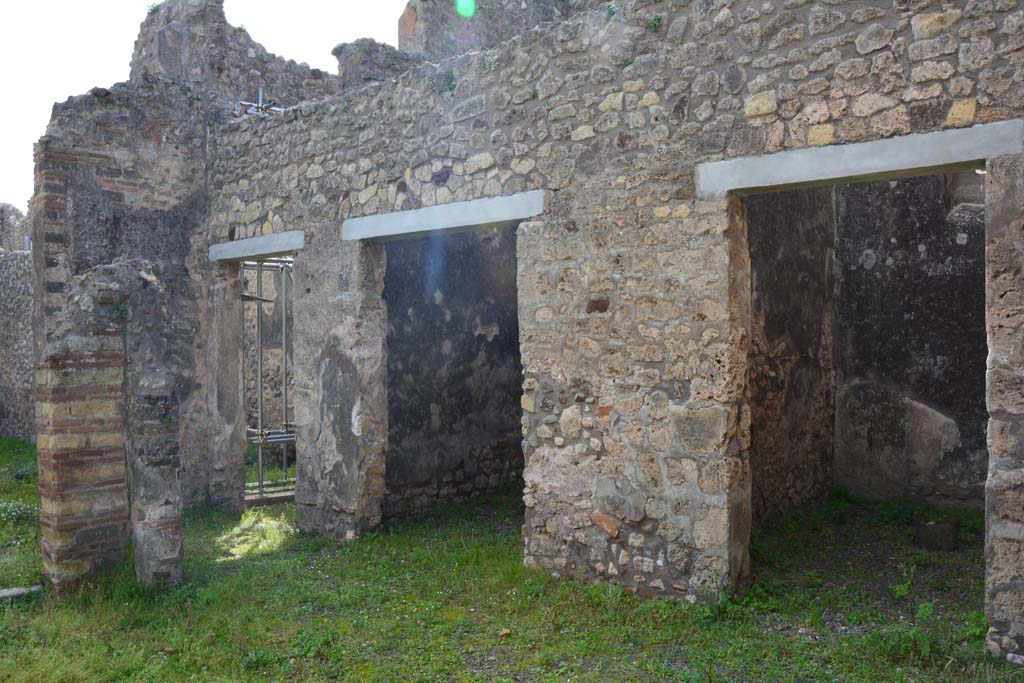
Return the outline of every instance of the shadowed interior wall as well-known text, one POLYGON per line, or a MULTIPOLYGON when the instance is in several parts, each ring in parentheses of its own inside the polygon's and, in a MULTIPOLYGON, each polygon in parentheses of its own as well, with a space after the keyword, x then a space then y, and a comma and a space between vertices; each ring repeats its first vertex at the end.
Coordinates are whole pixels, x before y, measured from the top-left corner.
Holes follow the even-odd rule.
POLYGON ((427 505, 436 500, 463 498, 521 480, 523 464, 519 407, 522 385, 516 287, 516 235, 514 226, 498 230, 478 230, 388 242, 384 297, 387 307, 388 441, 384 514, 427 505))
POLYGON ((835 227, 833 188, 819 188, 753 196, 747 200, 748 236, 751 260, 753 309, 748 390, 751 409, 752 512, 754 523, 762 523, 793 507, 823 497, 831 488, 835 373, 834 349, 835 331, 835 227))
POLYGON ((985 324, 984 243, 984 205, 971 202, 980 200, 981 177, 971 173, 945 179, 942 175, 850 185, 838 190, 839 257, 844 269, 838 298, 841 363, 837 396, 836 482, 860 494, 874 497, 903 496, 943 503, 981 505, 987 466, 985 376, 987 350, 985 324))
POLYGON ((754 303, 749 370, 753 518, 756 524, 825 494, 833 482, 865 497, 906 497, 938 503, 981 506, 987 465, 985 379, 984 230, 983 181, 974 172, 948 176, 939 175, 760 195, 746 200, 754 303))

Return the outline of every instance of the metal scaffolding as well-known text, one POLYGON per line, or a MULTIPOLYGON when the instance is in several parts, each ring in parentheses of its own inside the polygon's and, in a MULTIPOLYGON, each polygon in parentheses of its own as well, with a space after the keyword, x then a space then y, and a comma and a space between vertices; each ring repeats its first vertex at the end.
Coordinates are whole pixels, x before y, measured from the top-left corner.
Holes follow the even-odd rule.
MULTIPOLYGON (((288 333, 288 283, 291 276, 293 262, 292 258, 269 258, 261 261, 244 262, 240 272, 243 303, 255 303, 256 314, 255 337, 256 373, 256 424, 246 426, 247 443, 256 447, 256 481, 249 481, 248 474, 245 486, 246 498, 250 500, 294 493, 295 478, 289 475, 289 451, 294 452, 295 424, 289 418, 289 398, 288 394, 290 341, 288 333), (265 415, 264 404, 266 382, 264 372, 263 304, 279 302, 281 326, 281 390, 282 406, 280 421, 276 424, 265 415), (282 476, 268 481, 265 475, 264 449, 269 445, 280 445, 282 476), (277 274, 277 300, 265 297, 263 290, 263 275, 268 272, 277 274), (255 273, 255 293, 248 292, 246 286, 246 273, 255 273)), ((243 353, 251 347, 247 342, 245 319, 245 308, 243 304, 241 338, 243 353)), ((243 405, 248 405, 245 398, 245 365, 243 362, 243 405)))

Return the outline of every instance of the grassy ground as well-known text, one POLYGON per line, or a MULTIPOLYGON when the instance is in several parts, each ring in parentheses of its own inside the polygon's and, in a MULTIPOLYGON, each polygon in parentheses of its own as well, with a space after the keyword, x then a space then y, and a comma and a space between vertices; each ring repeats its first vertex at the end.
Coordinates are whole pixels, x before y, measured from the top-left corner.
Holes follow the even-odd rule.
POLYGON ((41 564, 38 547, 37 523, 38 519, 37 492, 37 468, 34 449, 29 445, 0 438, 0 590, 9 587, 38 583, 41 564))
MULTIPOLYGON (((0 681, 719 681, 1024 681, 1024 674, 980 654, 983 636, 981 520, 977 514, 964 514, 964 547, 956 553, 923 553, 910 546, 909 506, 869 504, 838 495, 817 511, 795 515, 754 538, 755 577, 748 594, 712 605, 686 607, 673 601, 637 599, 616 587, 555 580, 521 566, 521 503, 512 494, 448 508, 388 526, 384 531, 344 546, 293 530, 293 506, 251 510, 240 517, 212 511, 190 514, 186 521, 186 583, 178 588, 143 590, 132 582, 130 568, 60 603, 41 595, 0 606, 0 681)), ((23 496, 25 485, 10 483, 12 468, 22 461, 8 442, 0 445, 0 497, 23 496)), ((21 520, 1 533, 34 538, 30 521, 21 520)), ((3 581, 24 575, 4 568, 3 581)))
MULTIPOLYGON (((296 475, 296 467, 294 463, 294 447, 288 446, 289 454, 287 472, 284 471, 281 445, 275 444, 264 448, 263 474, 265 486, 272 491, 290 487, 276 485, 286 479, 294 479, 296 475)), ((259 473, 257 447, 249 443, 246 453, 246 491, 252 491, 256 489, 259 479, 259 473)))

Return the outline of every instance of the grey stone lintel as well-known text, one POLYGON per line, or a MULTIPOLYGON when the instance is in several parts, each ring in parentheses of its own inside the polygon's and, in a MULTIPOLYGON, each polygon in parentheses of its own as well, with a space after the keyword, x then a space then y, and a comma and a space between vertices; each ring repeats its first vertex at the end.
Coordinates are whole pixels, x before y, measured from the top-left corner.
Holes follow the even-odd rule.
POLYGON ((412 210, 348 219, 342 223, 342 239, 348 241, 379 238, 413 237, 432 232, 465 230, 477 227, 503 227, 543 214, 545 205, 545 192, 541 189, 512 195, 436 205, 412 210))
POLYGON ((773 190, 834 183, 958 171, 984 167, 987 158, 1024 153, 1024 120, 1010 120, 964 128, 909 135, 868 142, 819 147, 699 164, 697 170, 699 194, 706 196, 720 195, 729 192, 748 194, 769 189, 773 190))
POLYGON ((209 260, 214 261, 240 261, 286 255, 304 248, 304 230, 292 230, 212 245, 209 248, 209 260))

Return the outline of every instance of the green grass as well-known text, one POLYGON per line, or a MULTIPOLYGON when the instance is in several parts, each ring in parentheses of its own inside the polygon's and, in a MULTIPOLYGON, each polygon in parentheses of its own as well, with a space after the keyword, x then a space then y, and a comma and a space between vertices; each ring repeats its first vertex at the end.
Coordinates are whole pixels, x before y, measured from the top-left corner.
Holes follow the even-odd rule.
MULTIPOLYGON (((191 512, 186 519, 186 581, 181 587, 157 589, 136 586, 129 567, 61 602, 41 595, 0 606, 0 681, 678 681, 691 682, 774 681, 1020 681, 1023 674, 983 655, 981 516, 964 512, 964 548, 954 553, 924 553, 910 546, 909 507, 904 503, 872 504, 838 495, 816 511, 797 514, 754 536, 754 583, 745 596, 706 606, 686 606, 670 600, 643 600, 613 585, 585 585, 522 567, 519 532, 523 510, 517 496, 509 494, 436 510, 419 518, 391 523, 382 532, 342 546, 324 538, 295 531, 293 505, 252 510, 240 516, 214 511, 191 512)), ((24 485, 5 481, 2 496, 28 495, 24 485)), ((7 479, 14 454, 3 453, 0 477, 7 479)), ((19 522, 31 535, 31 521, 19 522)))
MULTIPOLYGON (((288 446, 289 454, 287 472, 283 469, 282 446, 278 444, 265 446, 263 464, 263 481, 273 491, 275 483, 288 479, 294 480, 296 476, 296 468, 294 460, 294 447, 288 446)), ((259 481, 258 450, 254 444, 248 444, 246 452, 246 490, 254 490, 259 481)))
POLYGON ((41 569, 41 562, 38 544, 38 525, 37 468, 34 448, 29 445, 0 438, 0 589, 38 583, 41 569))

